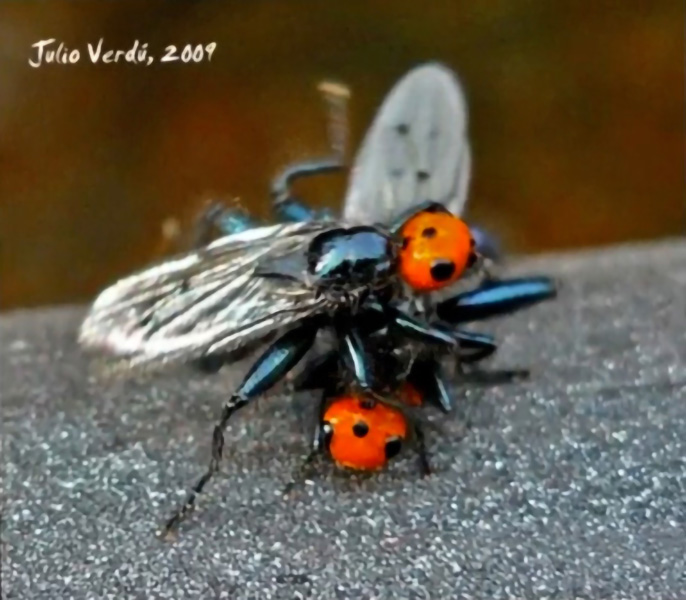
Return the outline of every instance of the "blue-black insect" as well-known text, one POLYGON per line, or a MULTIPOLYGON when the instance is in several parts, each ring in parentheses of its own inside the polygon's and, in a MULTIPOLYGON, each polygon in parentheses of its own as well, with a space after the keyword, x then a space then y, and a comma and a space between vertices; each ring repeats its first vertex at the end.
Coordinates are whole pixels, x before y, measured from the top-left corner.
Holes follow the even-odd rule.
MULTIPOLYGON (((251 227, 253 223, 229 212, 217 211, 211 218, 227 233, 217 240, 118 281, 99 295, 81 326, 80 341, 85 348, 106 354, 112 369, 127 372, 185 363, 216 367, 244 348, 276 338, 255 362, 225 405, 214 429, 211 460, 206 473, 197 482, 183 507, 166 524, 172 530, 194 506, 196 496, 218 470, 224 446, 223 430, 234 413, 283 379, 313 346, 318 332, 326 328, 335 334, 336 352, 357 389, 374 396, 374 361, 365 348, 366 336, 389 335, 401 345, 406 341, 436 350, 421 356, 427 362, 430 381, 446 390, 438 358, 448 354, 484 357, 496 349, 491 337, 455 328, 461 322, 506 313, 553 296, 556 288, 548 278, 487 282, 475 290, 435 302, 420 300, 452 286, 466 273, 482 271, 483 257, 469 228, 458 216, 465 204, 471 160, 466 132, 466 109, 461 89, 451 71, 433 63, 413 70, 395 86, 381 108, 355 161, 342 219, 321 218, 290 193, 295 179, 343 169, 341 135, 333 158, 291 165, 274 181, 273 194, 278 215, 287 222, 275 225, 251 227)), ((447 410, 450 404, 446 393, 441 392, 435 401, 447 410)))

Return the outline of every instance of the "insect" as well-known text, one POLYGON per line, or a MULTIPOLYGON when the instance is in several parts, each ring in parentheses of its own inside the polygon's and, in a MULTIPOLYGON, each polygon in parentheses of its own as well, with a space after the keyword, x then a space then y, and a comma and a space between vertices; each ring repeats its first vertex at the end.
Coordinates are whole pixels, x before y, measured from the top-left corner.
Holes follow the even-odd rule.
MULTIPOLYGON (((455 295, 434 303, 417 303, 417 299, 447 289, 465 274, 483 267, 483 259, 466 224, 457 216, 465 203, 470 158, 466 135, 466 113, 460 89, 450 71, 433 63, 413 70, 388 94, 355 162, 342 220, 319 219, 289 191, 296 178, 342 169, 340 152, 332 159, 302 163, 289 167, 276 179, 273 188, 276 207, 286 222, 270 226, 242 226, 210 243, 118 281, 99 295, 81 326, 80 341, 85 348, 106 354, 112 371, 152 370, 190 361, 218 366, 249 346, 272 339, 225 404, 213 432, 212 457, 206 471, 193 488, 182 508, 167 522, 167 530, 173 530, 194 507, 196 497, 219 469, 224 447, 224 429, 236 412, 282 380, 310 350, 319 331, 329 330, 335 334, 337 358, 351 375, 356 392, 374 397, 374 361, 365 348, 364 337, 386 335, 401 347, 411 348, 418 342, 426 356, 456 354, 465 347, 483 356, 496 349, 489 337, 453 328, 468 310, 485 317, 513 310, 554 294, 552 281, 529 281, 533 286, 493 284, 491 297, 455 295)), ((439 360, 432 361, 434 379, 444 388, 438 369, 439 360)), ((334 404, 343 415, 341 402, 334 404)))

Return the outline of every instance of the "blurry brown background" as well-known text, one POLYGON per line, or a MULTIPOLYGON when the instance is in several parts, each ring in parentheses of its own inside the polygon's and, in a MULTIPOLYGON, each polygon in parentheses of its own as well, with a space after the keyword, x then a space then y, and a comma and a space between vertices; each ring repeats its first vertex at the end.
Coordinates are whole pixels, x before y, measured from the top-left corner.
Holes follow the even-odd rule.
MULTIPOLYGON (((207 197, 239 197, 255 214, 267 216, 269 179, 284 163, 326 151, 325 116, 315 85, 323 78, 336 78, 352 86, 352 143, 357 144, 384 94, 398 77, 419 62, 437 58, 457 70, 467 89, 475 164, 469 217, 497 233, 510 251, 527 252, 681 235, 685 231, 684 162, 683 2, 672 1, 434 1, 398 0, 394 2, 226 1, 12 2, 0 3, 0 302, 3 308, 88 300, 103 285, 163 253, 162 222, 172 216, 186 221, 207 197), (137 38, 159 58, 167 44, 218 43, 210 64, 91 65, 85 47, 103 37, 109 47, 128 49, 137 38), (78 65, 29 68, 32 43, 54 37, 83 54, 78 65)), ((300 191, 315 204, 339 205, 346 178, 336 177, 301 186, 300 191)))

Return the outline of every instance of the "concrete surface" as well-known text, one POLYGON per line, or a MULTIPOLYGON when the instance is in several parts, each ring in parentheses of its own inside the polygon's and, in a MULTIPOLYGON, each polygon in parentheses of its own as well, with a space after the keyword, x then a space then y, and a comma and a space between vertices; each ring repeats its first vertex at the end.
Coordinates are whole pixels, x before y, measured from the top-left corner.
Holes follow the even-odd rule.
POLYGON ((429 438, 437 474, 421 480, 411 453, 383 473, 370 477, 349 476, 323 464, 315 481, 288 502, 278 496, 306 447, 291 400, 273 396, 246 410, 230 429, 224 475, 213 484, 174 545, 159 541, 154 533, 207 463, 211 424, 230 388, 230 376, 201 377, 181 371, 154 380, 104 386, 91 376, 74 340, 82 310, 69 308, 5 314, 0 320, 3 429, 3 598, 100 598, 610 598, 684 598, 686 580, 686 242, 678 241, 517 262, 513 271, 557 274, 565 285, 558 301, 484 327, 498 334, 504 344, 493 366, 534 368, 530 382, 458 389, 460 409, 429 438), (474 425, 465 436, 464 414, 474 425))

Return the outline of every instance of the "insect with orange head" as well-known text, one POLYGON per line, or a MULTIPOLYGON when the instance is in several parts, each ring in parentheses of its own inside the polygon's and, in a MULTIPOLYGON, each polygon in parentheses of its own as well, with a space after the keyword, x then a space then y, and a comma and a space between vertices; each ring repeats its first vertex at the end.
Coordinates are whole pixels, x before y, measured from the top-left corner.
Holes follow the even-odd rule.
MULTIPOLYGON (((277 211, 287 223, 249 228, 219 210, 210 221, 224 226, 224 237, 116 282, 99 295, 79 330, 82 347, 103 353, 110 360, 111 370, 130 373, 184 363, 214 368, 234 359, 237 352, 271 341, 226 402, 212 434, 212 460, 183 505, 165 525, 171 533, 193 508, 197 496, 218 471, 224 448, 224 430, 235 413, 285 378, 313 346, 319 331, 333 331, 337 351, 358 392, 374 396, 374 357, 365 347, 366 335, 386 335, 401 347, 407 341, 442 356, 468 348, 484 356, 496 348, 488 337, 454 328, 467 314, 490 316, 554 295, 553 282, 528 280, 514 284, 484 284, 473 293, 453 295, 438 302, 426 300, 437 291, 449 292, 452 285, 470 271, 481 271, 485 261, 470 229, 459 216, 465 202, 470 160, 463 95, 452 73, 440 65, 427 65, 411 71, 388 96, 357 157, 342 219, 318 219, 290 191, 295 179, 342 169, 342 143, 334 144, 336 155, 330 159, 302 163, 288 168, 274 181, 273 194, 277 211), (423 310, 417 310, 417 299, 423 299, 423 310)), ((333 403, 337 420, 354 413, 354 402, 333 403)), ((436 359, 431 364, 431 383, 445 390, 436 359)), ((390 423, 393 414, 385 412, 381 420, 390 423)), ((443 405, 450 404, 442 391, 438 397, 443 405)))

